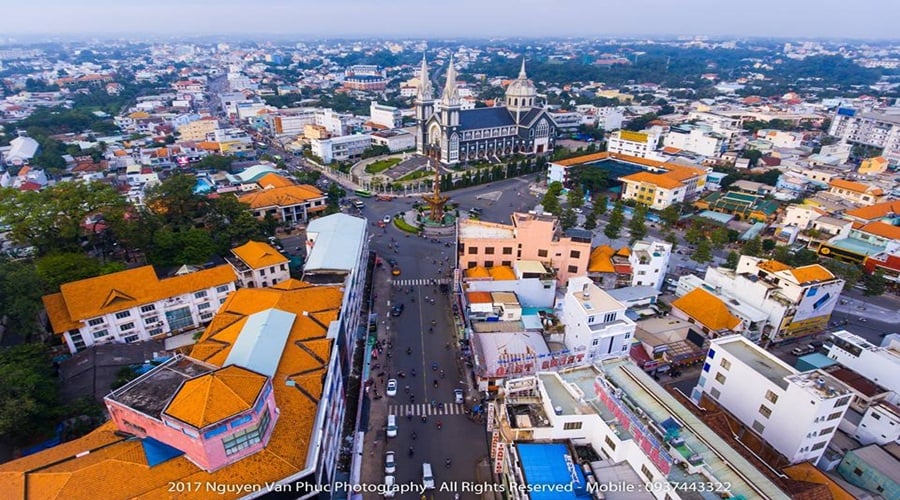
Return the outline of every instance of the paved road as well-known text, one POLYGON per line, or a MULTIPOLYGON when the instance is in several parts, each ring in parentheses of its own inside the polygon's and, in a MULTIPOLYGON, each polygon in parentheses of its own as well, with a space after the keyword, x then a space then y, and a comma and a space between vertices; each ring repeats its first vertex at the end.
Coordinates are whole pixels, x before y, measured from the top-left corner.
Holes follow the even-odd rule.
MULTIPOLYGON (((398 484, 422 481, 422 462, 431 462, 437 485, 446 481, 475 481, 476 464, 487 455, 487 440, 483 424, 473 423, 463 409, 477 403, 477 394, 468 391, 465 405, 454 404, 453 388, 468 389, 466 368, 459 361, 449 297, 430 283, 433 278, 449 282, 448 265, 433 263, 448 256, 452 263, 454 248, 445 246, 446 239, 438 243, 403 233, 391 226, 384 229, 373 228, 372 248, 386 263, 374 275, 375 310, 379 318, 379 341, 392 343, 391 358, 387 358, 387 350, 373 362, 382 366, 374 370, 375 390, 383 396, 387 379, 403 370, 408 376, 399 379, 398 396, 373 399, 364 454, 372 459, 363 462, 362 479, 364 483, 381 483, 384 479, 384 452, 389 449, 396 452, 397 470, 395 476, 398 484), (397 438, 386 438, 385 426, 388 413, 397 414, 399 431, 397 438), (391 276, 386 260, 395 258, 401 271, 400 276, 391 276), (388 316, 389 307, 402 303, 405 309, 399 317, 388 316), (451 458, 452 468, 445 468, 444 461, 451 458), (409 447, 414 447, 414 456, 408 456, 409 447), (437 363, 438 371, 431 370, 431 363, 437 363), (426 301, 426 297, 435 299, 434 305, 426 301), (443 424, 441 429, 436 428, 438 420, 443 424), (444 407, 432 406, 432 400, 444 407), (436 326, 429 333, 433 319, 436 326), (442 379, 439 370, 445 370, 442 379)), ((371 222, 409 207, 413 199, 378 201, 371 199, 361 213, 371 222)), ((452 493, 436 491, 430 498, 453 498, 452 493)), ((418 494, 409 494, 398 498, 419 498, 418 494)))

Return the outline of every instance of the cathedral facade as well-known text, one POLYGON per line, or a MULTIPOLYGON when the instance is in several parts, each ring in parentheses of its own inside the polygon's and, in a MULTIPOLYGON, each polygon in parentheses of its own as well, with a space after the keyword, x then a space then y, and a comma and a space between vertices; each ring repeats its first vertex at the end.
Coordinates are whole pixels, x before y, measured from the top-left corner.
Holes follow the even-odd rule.
POLYGON ((541 155, 553 151, 557 125, 545 110, 537 106, 535 85, 526 77, 524 59, 518 78, 507 87, 504 106, 462 110, 456 78, 456 71, 451 57, 445 86, 440 99, 435 99, 433 87, 429 78, 427 64, 423 58, 416 103, 417 135, 417 152, 437 157, 441 162, 447 165, 480 160, 498 160, 514 155, 541 155))

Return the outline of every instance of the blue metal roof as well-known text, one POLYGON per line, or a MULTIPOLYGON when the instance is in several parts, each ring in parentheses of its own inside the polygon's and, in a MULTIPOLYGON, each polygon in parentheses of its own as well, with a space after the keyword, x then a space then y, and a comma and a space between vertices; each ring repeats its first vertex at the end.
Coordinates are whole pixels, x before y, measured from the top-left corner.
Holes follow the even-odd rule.
POLYGON ((269 309, 249 315, 223 366, 237 365, 270 377, 274 376, 276 370, 296 315, 276 309, 269 309))
POLYGON ((586 481, 580 466, 574 462, 565 444, 544 444, 518 443, 516 446, 526 481, 533 489, 529 492, 531 500, 560 500, 582 498, 591 496, 586 492, 586 481))
POLYGON ((149 437, 145 437, 141 442, 148 465, 152 467, 184 454, 184 452, 176 448, 149 437))
POLYGON ((515 125, 513 118, 509 111, 504 107, 490 107, 486 108, 480 108, 462 111, 459 112, 460 128, 464 130, 469 129, 479 129, 515 125))

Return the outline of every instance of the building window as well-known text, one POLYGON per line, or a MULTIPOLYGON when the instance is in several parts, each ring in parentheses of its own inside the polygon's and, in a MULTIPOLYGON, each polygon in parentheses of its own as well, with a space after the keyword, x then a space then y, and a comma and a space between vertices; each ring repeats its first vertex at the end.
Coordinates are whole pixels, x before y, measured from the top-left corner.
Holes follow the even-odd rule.
POLYGON ((141 307, 140 310, 142 313, 146 313, 151 312, 156 310, 156 308, 155 304, 149 304, 141 307))
POLYGON ((115 315, 116 319, 122 319, 130 317, 130 311, 125 310, 127 311, 121 311, 116 313, 115 315))
POLYGON ((107 329, 103 329, 92 333, 94 339, 100 339, 107 336, 109 334, 107 329))
POLYGON ((198 305, 198 310, 204 310, 210 308, 210 304, 211 303, 205 302, 198 305))
POLYGON ((149 316, 151 317, 146 317, 144 320, 145 325, 150 325, 159 321, 159 317, 157 316, 149 316))
POLYGON ((582 423, 580 422, 567 422, 565 423, 564 424, 564 430, 578 430, 582 428, 582 423))
POLYGON ((878 420, 882 419, 881 418, 881 415, 878 413, 873 412, 871 415, 873 419, 878 420))
POLYGON ((129 322, 120 326, 120 331, 124 332, 127 331, 134 329, 135 326, 133 322, 129 322))
POLYGON ((575 266, 571 265, 567 267, 568 272, 574 274, 578 272, 578 266, 575 266))
POLYGON ((265 269, 260 269, 259 271, 259 275, 261 276, 265 276, 266 272, 265 269))
POLYGON ((226 456, 230 456, 254 445, 260 442, 268 427, 270 420, 269 410, 267 408, 265 412, 262 416, 258 425, 238 432, 224 439, 222 443, 225 450, 226 456))
POLYGON ((204 291, 201 291, 194 293, 194 297, 198 299, 205 298, 207 295, 207 291, 203 290, 204 291))
POLYGON ((286 268, 285 264, 281 264, 280 266, 280 270, 285 272, 286 268))
POLYGON ((570 253, 570 258, 575 259, 581 258, 580 257, 580 251, 572 250, 570 253))
POLYGON ((599 338, 596 338, 592 340, 592 346, 598 346, 599 344, 599 338))
POLYGON ((779 398, 777 394, 770 390, 767 390, 765 397, 767 400, 773 403, 777 403, 777 402, 779 398))
POLYGON ((216 288, 217 293, 225 293, 229 291, 229 286, 227 285, 223 285, 216 288))
POLYGON ((124 342, 129 343, 137 342, 139 339, 139 335, 135 334, 136 335, 132 335, 124 337, 124 342))
POLYGON ((712 366, 708 363, 704 363, 703 370, 703 371, 708 373, 711 367, 712 366))
POLYGON ((765 406, 766 405, 761 405, 758 410, 758 412, 766 418, 769 418, 771 414, 771 409, 765 406))
POLYGON ((485 250, 485 254, 488 255, 493 255, 494 253, 494 247, 486 247, 485 250))
POLYGON ((474 246, 470 246, 467 253, 470 255, 476 255, 478 254, 477 247, 474 246))
POLYGON ((88 322, 89 326, 95 326, 100 325, 105 323, 105 322, 104 318, 100 317, 102 318, 94 318, 89 320, 88 322))
POLYGON ((503 255, 511 255, 513 250, 512 247, 503 247, 502 251, 503 255))
POLYGON ((835 429, 835 427, 830 427, 821 430, 818 435, 821 436, 827 435, 832 433, 835 429))
POLYGON ((722 358, 720 362, 720 366, 725 370, 729 370, 731 366, 731 362, 725 358, 722 358))
POLYGON ((642 474, 649 480, 653 480, 653 477, 652 473, 646 465, 642 464, 641 469, 642 474))
POLYGON ((166 317, 170 330, 175 331, 184 329, 193 326, 194 324, 190 309, 189 307, 182 307, 182 308, 166 312, 166 317))
POLYGON ((615 442, 611 440, 609 436, 606 436, 604 439, 605 444, 610 448, 613 452, 616 448, 615 442))
POLYGON ((836 408, 844 406, 848 404, 852 397, 853 396, 848 396, 837 401, 834 406, 836 408))
POLYGON ((833 420, 841 417, 841 413, 840 412, 836 412, 829 415, 826 420, 833 420))
POLYGON ((764 432, 765 426, 758 421, 754 420, 751 426, 752 429, 758 433, 761 434, 764 432))
POLYGON ((712 388, 710 391, 711 398, 718 399, 720 395, 720 391, 716 388, 712 388))
POLYGON ((224 298, 220 299, 219 300, 219 304, 221 305, 225 303, 226 301, 226 299, 224 298))
POLYGON ((213 317, 213 313, 209 312, 211 313, 204 313, 200 315, 200 319, 203 321, 205 321, 210 319, 213 317))
POLYGON ((824 441, 817 443, 811 447, 810 451, 815 451, 823 448, 827 445, 827 441, 824 441))
POLYGON ((540 249, 539 251, 538 249, 538 256, 541 257, 546 258, 548 255, 548 250, 544 249, 540 249))
POLYGON ((721 373, 717 373, 715 377, 715 380, 721 384, 724 384, 726 381, 727 380, 725 376, 721 373))
POLYGON ((604 317, 604 323, 607 323, 615 321, 617 315, 614 311, 613 313, 606 313, 604 317))
POLYGON ((148 331, 148 334, 151 336, 159 335, 163 333, 163 329, 161 328, 156 328, 148 331))
POLYGON ((501 262, 501 265, 505 266, 510 267, 512 266, 512 262, 507 260, 505 260, 501 262))

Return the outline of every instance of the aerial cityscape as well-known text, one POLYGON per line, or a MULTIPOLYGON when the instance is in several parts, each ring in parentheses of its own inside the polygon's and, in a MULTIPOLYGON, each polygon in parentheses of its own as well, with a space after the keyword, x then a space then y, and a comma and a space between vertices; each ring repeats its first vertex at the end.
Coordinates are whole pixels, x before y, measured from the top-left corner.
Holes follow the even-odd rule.
POLYGON ((893 4, 853 8, 833 0, 724 5, 720 3, 521 1, 433 3, 343 1, 311 6, 279 1, 51 2, 6 6, 9 28, 0 33, 0 499, 533 499, 900 499, 900 47, 893 4))

